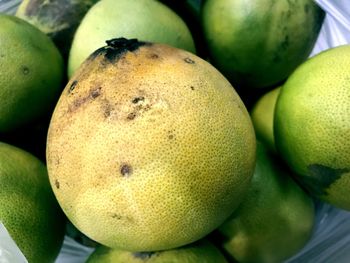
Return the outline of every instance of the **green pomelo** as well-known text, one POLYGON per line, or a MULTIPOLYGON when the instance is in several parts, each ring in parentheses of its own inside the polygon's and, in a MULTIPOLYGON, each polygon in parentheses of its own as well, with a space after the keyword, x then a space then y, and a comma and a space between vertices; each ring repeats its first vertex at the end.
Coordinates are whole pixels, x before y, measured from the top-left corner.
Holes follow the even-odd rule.
POLYGON ((58 50, 51 40, 41 31, 27 22, 14 16, 0 14, 0 87, 0 132, 4 132, 12 130, 41 116, 45 115, 49 110, 53 110, 55 103, 59 96, 63 77, 64 69, 63 60, 58 50))
POLYGON ((255 171, 251 185, 245 199, 239 207, 227 221, 223 225, 218 228, 219 234, 223 236, 222 246, 227 253, 240 262, 279 263, 298 252, 304 246, 311 236, 314 223, 314 206, 312 200, 294 181, 290 176, 290 174, 278 159, 273 155, 259 142, 257 145, 257 162, 255 171))
POLYGON ((49 183, 46 167, 43 163, 30 154, 16 147, 0 142, 0 222, 2 222, 15 242, 29 262, 53 262, 57 256, 61 247, 64 235, 65 223, 65 218, 55 198, 49 183))
POLYGON ((70 51, 68 67, 68 75, 72 76, 75 71, 88 56, 97 49, 105 45, 105 41, 112 38, 136 38, 141 41, 163 43, 190 51, 195 52, 194 42, 187 26, 183 20, 172 10, 160 2, 153 0, 121 0, 117 1, 111 0, 101 0, 88 11, 77 30, 70 51))
POLYGON ((294 71, 282 88, 276 104, 274 126, 275 141, 276 147, 291 168, 297 175, 298 180, 312 195, 343 209, 350 210, 350 197, 348 193, 350 186, 350 99, 350 45, 345 45, 329 49, 309 59, 294 71))

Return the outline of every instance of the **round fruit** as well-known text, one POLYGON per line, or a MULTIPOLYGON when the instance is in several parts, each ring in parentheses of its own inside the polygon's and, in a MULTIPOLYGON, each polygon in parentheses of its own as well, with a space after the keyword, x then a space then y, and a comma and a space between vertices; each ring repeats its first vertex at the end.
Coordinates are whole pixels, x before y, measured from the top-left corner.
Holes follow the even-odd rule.
POLYGON ((273 0, 246 1, 242 0, 206 0, 202 8, 202 24, 212 62, 225 76, 231 80, 234 86, 248 88, 260 88, 272 86, 287 78, 294 69, 308 57, 316 41, 324 16, 324 11, 312 0, 301 0, 297 1, 281 0, 277 1, 273 0))
POLYGON ((34 0, 23 0, 20 4, 16 12, 16 16, 21 18, 36 26, 53 40, 56 45, 65 59, 67 59, 72 40, 76 29, 86 13, 98 0, 58 0, 54 1, 34 0))
POLYGON ((165 5, 155 0, 101 0, 89 10, 83 19, 74 37, 69 57, 68 66, 68 74, 70 77, 86 58, 95 50, 105 45, 105 41, 112 38, 124 37, 127 38, 136 38, 143 41, 157 42, 167 44, 193 52, 195 52, 194 42, 188 28, 184 22, 178 15, 165 5))
POLYGON ((257 162, 255 171, 251 185, 245 199, 239 207, 233 214, 218 230, 220 234, 224 236, 223 248, 239 262, 258 262, 265 263, 282 262, 300 250, 306 243, 309 239, 312 233, 314 222, 314 207, 311 199, 291 178, 288 171, 277 158, 270 153, 261 143, 257 143, 257 162))
POLYGON ((64 235, 65 220, 62 211, 60 209, 50 186, 45 165, 29 153, 8 144, 0 143, 0 222, 2 222, 22 252, 29 262, 53 262, 57 256, 61 247, 64 235))
POLYGON ((0 87, 0 99, 2 103, 0 105, 0 132, 8 131, 29 122, 38 117, 45 114, 49 109, 53 109, 53 105, 58 98, 61 86, 61 82, 63 77, 64 67, 62 58, 59 52, 51 40, 42 32, 30 24, 16 17, 8 15, 0 14, 0 87))
POLYGON ((165 262, 177 263, 227 263, 226 259, 218 249, 213 244, 206 240, 201 240, 197 242, 183 247, 170 250, 166 250, 154 252, 133 252, 117 249, 113 249, 102 246, 99 246, 90 256, 87 261, 87 263, 106 263, 110 262, 117 263, 136 263, 140 262, 155 263, 167 263, 165 262))
POLYGON ((344 209, 350 210, 350 199, 348 192, 350 185, 350 142, 349 138, 350 132, 350 86, 349 82, 350 76, 350 44, 330 49, 313 57, 299 67, 288 79, 282 88, 276 105, 274 129, 276 148, 298 176, 298 179, 311 194, 327 202, 344 209))
POLYGON ((236 208, 247 190, 255 166, 255 135, 249 115, 244 105, 228 81, 210 64, 191 53, 162 44, 155 44, 123 39, 108 40, 108 45, 94 52, 68 83, 56 107, 49 128, 47 150, 49 177, 58 200, 72 223, 82 232, 92 239, 104 245, 132 251, 151 251, 174 248, 198 240, 219 226, 236 208))
POLYGON ((274 111, 279 92, 280 86, 268 92, 261 97, 256 103, 251 111, 251 116, 257 138, 260 141, 272 151, 276 152, 274 140, 273 128, 274 116, 274 111))

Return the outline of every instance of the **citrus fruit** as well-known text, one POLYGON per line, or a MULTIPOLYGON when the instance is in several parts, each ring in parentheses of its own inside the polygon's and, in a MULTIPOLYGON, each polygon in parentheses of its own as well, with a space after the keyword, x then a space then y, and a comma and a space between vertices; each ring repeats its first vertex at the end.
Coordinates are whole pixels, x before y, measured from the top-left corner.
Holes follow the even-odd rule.
POLYGON ((106 263, 110 262, 117 263, 138 263, 142 262, 155 263, 166 263, 164 262, 178 263, 227 263, 226 259, 219 250, 211 243, 204 239, 192 244, 174 249, 152 252, 133 252, 117 249, 113 249, 102 246, 99 246, 90 256, 87 261, 87 263, 106 263))
POLYGON ((127 38, 136 38, 140 40, 145 41, 164 43, 193 52, 195 52, 195 46, 190 32, 184 21, 173 11, 165 5, 155 0, 121 0, 117 1, 111 0, 101 0, 90 9, 84 17, 75 34, 70 52, 68 64, 68 75, 71 76, 84 60, 95 50, 105 45, 105 41, 112 38, 124 37, 127 38))
POLYGON ((274 140, 273 129, 274 115, 274 111, 277 98, 279 93, 280 87, 279 87, 270 91, 265 94, 256 102, 251 111, 251 116, 257 138, 257 139, 263 143, 272 151, 276 152, 274 140))
POLYGON ((63 61, 59 52, 51 40, 42 32, 30 24, 14 16, 2 14, 0 14, 0 87, 0 99, 2 103, 0 105, 0 132, 9 131, 45 114, 49 109, 53 109, 55 103, 59 96, 64 69, 63 61))
POLYGON ((349 138, 350 132, 350 86, 349 82, 350 76, 349 66, 350 62, 350 45, 345 45, 322 52, 311 58, 300 66, 288 79, 281 90, 276 106, 274 128, 276 147, 282 156, 297 175, 298 180, 312 195, 343 209, 350 210, 350 199, 348 192, 350 185, 350 142, 349 138))
POLYGON ((232 82, 235 87, 244 89, 263 88, 273 86, 286 79, 293 70, 309 56, 315 43, 322 24, 325 12, 312 0, 301 0, 297 1, 281 0, 277 1, 273 0, 248 1, 242 0, 208 0, 203 2, 202 13, 202 25, 212 63, 232 82))
POLYGON ((294 182, 288 170, 279 159, 274 156, 263 144, 257 143, 257 160, 255 172, 249 190, 240 206, 226 222, 218 228, 219 233, 224 237, 222 245, 226 252, 239 262, 244 262, 279 263, 298 252, 307 242, 311 236, 314 223, 314 206, 310 197, 294 182))
POLYGON ((107 40, 108 45, 94 52, 71 79, 62 94, 52 117, 48 133, 47 158, 50 181, 60 204, 71 222, 84 234, 103 245, 133 251, 151 251, 174 248, 193 242, 205 236, 223 222, 238 205, 248 188, 255 164, 255 134, 248 112, 237 94, 228 81, 212 65, 191 53, 163 44, 148 43, 124 39, 107 40))
POLYGON ((63 213, 59 207, 48 180, 47 170, 44 164, 32 155, 16 147, 0 142, 0 222, 2 222, 15 242, 29 262, 53 262, 58 254, 62 244, 64 233, 65 221, 63 213))

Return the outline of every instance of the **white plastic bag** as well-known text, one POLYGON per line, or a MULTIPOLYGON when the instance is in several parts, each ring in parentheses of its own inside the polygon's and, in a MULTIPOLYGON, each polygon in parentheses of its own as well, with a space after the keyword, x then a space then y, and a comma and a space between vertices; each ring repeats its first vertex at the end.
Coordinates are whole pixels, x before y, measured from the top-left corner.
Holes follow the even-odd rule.
POLYGON ((15 263, 13 262, 20 263, 28 263, 28 262, 20 250, 17 246, 15 242, 11 237, 4 225, 0 222, 0 263, 15 263))

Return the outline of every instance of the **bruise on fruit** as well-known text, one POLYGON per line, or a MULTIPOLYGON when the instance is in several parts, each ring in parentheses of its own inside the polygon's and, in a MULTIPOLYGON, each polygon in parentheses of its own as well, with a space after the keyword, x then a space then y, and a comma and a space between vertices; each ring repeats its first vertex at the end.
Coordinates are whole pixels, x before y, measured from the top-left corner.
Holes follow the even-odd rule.
POLYGON ((84 104, 90 100, 94 100, 95 99, 99 96, 100 96, 101 92, 101 87, 96 88, 91 90, 90 91, 88 95, 84 97, 80 97, 74 100, 72 104, 68 106, 68 111, 71 112, 75 111, 76 110, 84 104))
POLYGON ((317 196, 323 196, 328 194, 327 189, 336 181, 346 174, 350 175, 350 168, 344 168, 338 169, 322 165, 323 164, 312 164, 307 167, 308 168, 309 176, 301 176, 301 182, 305 187, 308 191, 317 196))
POLYGON ((114 109, 112 105, 110 104, 109 100, 105 99, 104 98, 101 104, 102 109, 104 117, 107 118, 111 116, 111 113, 114 109))
POLYGON ((136 39, 116 38, 114 39, 108 40, 106 41, 107 45, 94 51, 89 57, 90 60, 95 58, 100 55, 103 55, 105 59, 106 60, 111 63, 116 63, 124 54, 128 52, 132 52, 136 51, 140 47, 146 45, 152 45, 149 43, 143 42, 136 39))
POLYGON ((184 60, 186 63, 191 64, 195 64, 195 61, 188 57, 187 56, 184 60))
POLYGON ((23 65, 22 67, 21 65, 21 72, 25 75, 29 74, 29 68, 27 66, 23 65))
POLYGON ((136 113, 134 112, 132 112, 128 114, 127 118, 128 120, 132 120, 135 119, 136 115, 136 113))
POLYGON ((127 177, 131 175, 132 173, 132 167, 130 165, 126 164, 122 164, 120 168, 120 174, 121 172, 122 176, 127 177))
POLYGON ((55 181, 55 185, 58 190, 60 188, 60 184, 58 180, 56 179, 55 181))
POLYGON ((76 81, 75 79, 70 86, 68 90, 68 93, 72 92, 75 88, 78 83, 77 79, 76 81))
POLYGON ((132 252, 133 257, 143 260, 145 260, 145 261, 149 259, 157 253, 155 252, 134 252, 133 254, 132 252))
POLYGON ((133 120, 138 116, 147 111, 151 109, 152 105, 146 101, 145 97, 143 96, 137 96, 132 99, 131 102, 133 106, 132 105, 132 110, 127 115, 127 120, 133 120))

